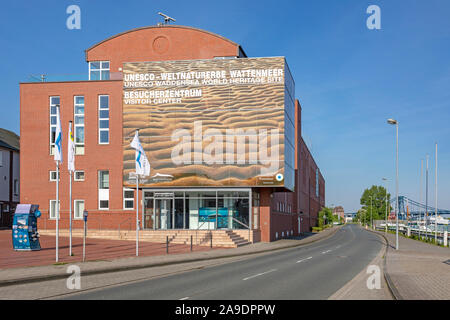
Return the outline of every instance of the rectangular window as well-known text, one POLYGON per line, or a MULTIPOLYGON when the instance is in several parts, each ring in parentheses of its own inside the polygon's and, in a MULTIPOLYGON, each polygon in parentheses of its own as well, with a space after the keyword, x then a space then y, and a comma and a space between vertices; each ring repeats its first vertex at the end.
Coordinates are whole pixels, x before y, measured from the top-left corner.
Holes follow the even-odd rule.
POLYGON ((83 200, 74 200, 74 219, 83 219, 83 212, 85 208, 85 201, 83 200))
POLYGON ((74 138, 76 154, 84 154, 85 136, 85 105, 84 96, 75 96, 74 99, 74 138))
POLYGON ((99 198, 99 209, 102 210, 108 210, 109 208, 109 171, 101 170, 102 171, 98 171, 98 189, 99 195, 98 200, 99 198))
POLYGON ((130 210, 134 208, 134 190, 132 189, 125 189, 124 187, 123 194, 123 206, 124 210, 130 210))
POLYGON ((3 151, 0 150, 0 167, 4 166, 3 165, 3 151))
POLYGON ((75 171, 74 176, 74 181, 85 181, 85 172, 83 171, 75 171))
POLYGON ((319 197, 319 171, 317 167, 316 170, 316 197, 319 197))
POLYGON ((109 61, 92 61, 94 62, 89 62, 89 80, 109 80, 110 78, 110 66, 109 61))
POLYGON ((99 209, 101 209, 105 210, 109 209, 109 201, 107 200, 100 200, 99 203, 99 209))
POLYGON ((100 95, 98 101, 98 111, 99 111, 98 115, 99 123, 98 121, 99 135, 99 144, 108 144, 109 142, 109 96, 107 95, 100 95))
POLYGON ((56 129, 57 121, 57 114, 56 107, 61 105, 60 104, 60 97, 58 96, 54 96, 50 97, 50 154, 52 155, 54 154, 55 142, 56 129))
POLYGON ((109 189, 109 171, 99 171, 99 189, 109 189))
MULTIPOLYGON (((49 218, 52 219, 56 219, 56 200, 50 200, 49 214, 49 218)), ((60 201, 57 202, 59 202, 59 206, 58 211, 60 211, 60 201)), ((59 216, 60 218, 60 215, 59 216)))
MULTIPOLYGON (((51 171, 49 172, 50 174, 49 180, 52 181, 56 181, 57 177, 57 172, 55 171, 51 171)), ((59 182, 60 180, 60 175, 59 177, 59 182)))

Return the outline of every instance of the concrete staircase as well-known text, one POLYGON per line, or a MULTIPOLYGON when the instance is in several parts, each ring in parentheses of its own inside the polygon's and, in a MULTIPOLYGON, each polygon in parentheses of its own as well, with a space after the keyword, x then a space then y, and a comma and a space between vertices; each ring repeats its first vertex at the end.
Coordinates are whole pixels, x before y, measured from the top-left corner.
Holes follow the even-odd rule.
MULTIPOLYGON (((234 248, 249 244, 251 243, 246 236, 248 232, 239 234, 232 230, 146 230, 140 230, 139 235, 140 241, 156 243, 166 243, 168 236, 169 244, 173 244, 190 245, 192 235, 192 241, 193 245, 206 246, 211 246, 211 235, 212 237, 212 247, 234 248)), ((87 238, 98 239, 123 240, 129 240, 131 241, 136 239, 136 235, 135 231, 124 231, 108 230, 87 230, 87 238)), ((75 229, 71 232, 73 237, 83 237, 83 229, 75 229)), ((48 235, 55 236, 55 230, 46 230, 40 229, 39 232, 42 235, 48 235)), ((69 230, 65 229, 58 232, 61 237, 69 237, 69 230)))

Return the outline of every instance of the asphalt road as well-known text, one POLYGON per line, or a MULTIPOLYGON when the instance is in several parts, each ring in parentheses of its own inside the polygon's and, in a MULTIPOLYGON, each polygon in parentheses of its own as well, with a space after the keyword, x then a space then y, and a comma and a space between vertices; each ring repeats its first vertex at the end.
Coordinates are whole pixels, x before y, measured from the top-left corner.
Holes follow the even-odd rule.
POLYGON ((374 259, 381 249, 383 244, 379 237, 354 225, 347 225, 342 228, 333 236, 325 240, 305 246, 276 252, 258 257, 164 277, 117 286, 66 296, 65 299, 147 299, 194 300, 198 299, 207 300, 219 300, 252 299, 271 300, 283 299, 292 300, 315 299, 326 299, 342 287, 360 272, 374 259))

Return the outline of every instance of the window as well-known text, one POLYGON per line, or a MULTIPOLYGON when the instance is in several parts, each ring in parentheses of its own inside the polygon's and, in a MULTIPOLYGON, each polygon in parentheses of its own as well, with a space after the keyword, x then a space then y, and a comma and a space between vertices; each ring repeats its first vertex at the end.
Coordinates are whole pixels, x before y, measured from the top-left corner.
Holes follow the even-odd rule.
POLYGON ((99 205, 99 209, 101 209, 105 210, 109 209, 109 201, 107 200, 100 200, 99 205))
MULTIPOLYGON (((56 219, 56 200, 50 200, 49 215, 51 220, 52 219, 56 219)), ((60 201, 57 202, 59 202, 59 206, 58 209, 60 213, 60 201)))
POLYGON ((3 151, 0 150, 0 167, 4 166, 3 165, 3 151))
POLYGON ((75 171, 74 176, 74 181, 85 181, 85 172, 83 171, 75 171))
POLYGON ((85 208, 85 201, 83 200, 74 200, 74 219, 83 219, 83 212, 85 208))
MULTIPOLYGON (((50 176, 49 180, 52 181, 56 181, 57 177, 57 172, 55 171, 50 171, 49 174, 50 172, 50 176)), ((59 182, 60 180, 60 175, 59 177, 59 182)))
POLYGON ((99 171, 99 189, 109 189, 109 171, 99 171))
POLYGON ((99 209, 102 210, 108 210, 109 208, 109 171, 108 171, 103 170, 98 172, 98 178, 99 204, 99 209))
POLYGON ((110 68, 109 61, 92 61, 94 62, 89 62, 89 80, 109 80, 110 78, 110 68))
POLYGON ((98 102, 99 116, 98 114, 99 121, 98 125, 99 131, 99 144, 108 144, 109 142, 109 96, 107 95, 100 95, 99 98, 98 102))
POLYGON ((18 179, 14 179, 14 194, 15 196, 19 195, 19 183, 18 179))
POLYGON ((50 98, 50 154, 53 155, 54 153, 55 144, 55 140, 57 121, 57 114, 56 107, 60 105, 60 97, 58 96, 53 96, 51 97, 50 98))
POLYGON ((316 170, 316 197, 319 197, 319 171, 317 167, 316 170))
POLYGON ((75 150, 75 154, 84 154, 85 134, 85 107, 84 96, 74 96, 74 134, 75 150))
POLYGON ((134 209, 134 190, 132 189, 125 189, 124 187, 123 194, 123 206, 124 210, 134 209))

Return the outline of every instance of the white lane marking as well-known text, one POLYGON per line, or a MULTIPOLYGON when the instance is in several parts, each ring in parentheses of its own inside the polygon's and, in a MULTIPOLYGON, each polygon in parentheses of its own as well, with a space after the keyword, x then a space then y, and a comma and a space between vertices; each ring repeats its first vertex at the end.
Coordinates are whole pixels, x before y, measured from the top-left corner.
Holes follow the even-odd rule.
POLYGON ((331 250, 327 250, 327 251, 322 252, 322 254, 327 254, 325 253, 331 252, 331 250))
POLYGON ((302 259, 296 262, 296 263, 300 263, 304 261, 312 259, 312 257, 307 257, 309 258, 302 259))
POLYGON ((341 245, 339 245, 335 248, 337 249, 341 247, 341 245))
POLYGON ((185 300, 189 299, 189 297, 185 297, 180 299, 178 300, 185 300))
POLYGON ((243 279, 243 281, 250 279, 266 274, 276 271, 278 270, 276 269, 271 269, 273 270, 269 270, 269 271, 257 274, 243 279))

